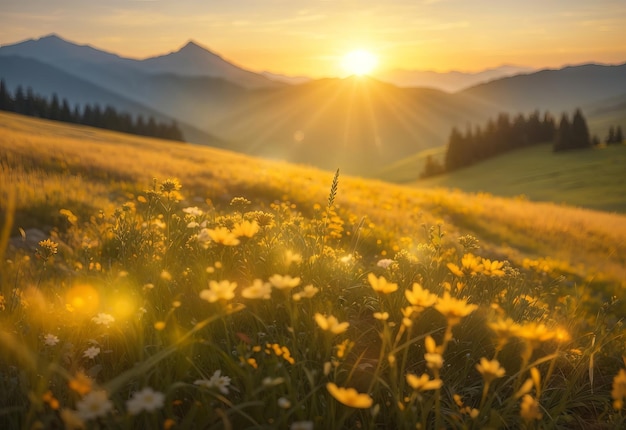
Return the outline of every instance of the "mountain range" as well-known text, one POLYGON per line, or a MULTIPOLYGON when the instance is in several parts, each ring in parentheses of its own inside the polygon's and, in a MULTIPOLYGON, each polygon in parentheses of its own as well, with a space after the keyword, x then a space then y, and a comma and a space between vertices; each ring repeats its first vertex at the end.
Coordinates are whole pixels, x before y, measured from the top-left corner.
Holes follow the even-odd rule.
POLYGON ((135 114, 153 115, 158 120, 175 119, 179 123, 187 141, 225 148, 250 154, 287 160, 364 176, 374 176, 383 168, 420 151, 445 144, 452 126, 464 128, 469 124, 479 124, 500 112, 527 113, 532 110, 549 111, 555 114, 581 107, 592 124, 626 123, 626 64, 615 66, 585 65, 526 73, 516 69, 487 71, 477 79, 489 80, 459 91, 451 92, 425 87, 400 87, 373 78, 359 77, 310 80, 268 73, 255 73, 238 66, 194 42, 189 42, 179 50, 165 55, 141 60, 126 58, 88 46, 75 44, 54 35, 0 47, 0 75, 9 89, 31 86, 36 93, 49 96, 55 93, 74 104, 98 103, 102 105, 108 104, 135 114), (499 73, 521 73, 514 76, 495 78, 499 73))
POLYGON ((479 84, 502 78, 523 74, 527 74, 536 71, 534 68, 521 66, 509 65, 503 65, 498 67, 488 69, 477 72, 464 72, 456 71, 442 72, 415 70, 408 70, 396 69, 384 71, 375 74, 376 78, 400 87, 429 87, 438 89, 449 92, 457 92, 479 84))

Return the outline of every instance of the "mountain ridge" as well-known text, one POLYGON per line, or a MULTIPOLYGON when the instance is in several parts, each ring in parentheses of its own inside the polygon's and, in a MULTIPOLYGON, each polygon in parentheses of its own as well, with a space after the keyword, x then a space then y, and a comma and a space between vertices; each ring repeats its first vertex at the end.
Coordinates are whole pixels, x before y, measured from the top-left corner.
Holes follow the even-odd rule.
MULTIPOLYGON (((189 41, 178 50, 156 57, 140 60, 125 59, 90 47, 72 44, 57 36, 50 36, 43 42, 61 44, 75 54, 58 59, 50 49, 39 59, 35 57, 43 50, 33 40, 0 48, 0 58, 24 49, 23 56, 49 62, 69 76, 88 81, 115 94, 188 124, 216 137, 230 148, 248 154, 312 164, 333 171, 338 167, 348 173, 370 177, 397 161, 423 150, 444 145, 453 126, 462 129, 482 123, 501 112, 526 114, 536 109, 559 116, 563 110, 572 111, 578 107, 592 106, 592 112, 606 124, 626 123, 626 110, 617 96, 626 92, 626 65, 612 66, 595 65, 573 66, 563 70, 549 70, 499 79, 453 93, 431 88, 402 88, 370 77, 325 78, 292 85, 280 84, 265 86, 246 85, 247 71, 240 69, 193 41, 189 41), (208 67, 213 61, 231 70, 243 70, 244 75, 232 80, 214 76, 184 76, 195 70, 208 67)), ((56 91, 63 98, 73 91, 69 77, 56 91)), ((272 82, 265 76, 252 74, 263 82, 272 82)), ((17 71, 12 82, 20 84, 17 71)))

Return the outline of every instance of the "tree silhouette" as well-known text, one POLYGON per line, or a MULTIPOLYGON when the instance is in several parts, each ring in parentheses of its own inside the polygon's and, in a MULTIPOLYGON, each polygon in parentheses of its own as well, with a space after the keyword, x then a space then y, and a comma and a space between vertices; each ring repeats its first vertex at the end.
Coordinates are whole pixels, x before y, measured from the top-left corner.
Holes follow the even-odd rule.
POLYGON ((623 141, 624 140, 622 131, 621 126, 617 126, 615 134, 615 139, 614 137, 615 143, 621 144, 623 141))
POLYGON ((125 112, 119 112, 113 107, 107 105, 103 111, 99 105, 86 104, 81 112, 80 107, 77 105, 72 109, 68 100, 64 98, 60 102, 58 94, 54 93, 50 101, 36 94, 32 88, 28 87, 25 95, 22 86, 17 86, 14 97, 12 97, 4 80, 0 80, 0 110, 10 111, 20 114, 71 123, 76 123, 94 127, 104 128, 127 133, 140 134, 152 137, 158 137, 171 140, 184 141, 183 135, 175 121, 170 123, 158 122, 151 115, 146 121, 140 114, 135 124, 131 115, 125 112))
POLYGON ((561 118, 557 132, 555 141, 553 149, 556 152, 568 149, 571 147, 572 137, 572 127, 569 120, 568 116, 564 113, 561 118))
POLYGON ((572 149, 587 148, 590 146, 590 136, 586 121, 582 114, 581 110, 577 109, 574 114, 572 122, 572 130, 571 128, 572 136, 572 149))

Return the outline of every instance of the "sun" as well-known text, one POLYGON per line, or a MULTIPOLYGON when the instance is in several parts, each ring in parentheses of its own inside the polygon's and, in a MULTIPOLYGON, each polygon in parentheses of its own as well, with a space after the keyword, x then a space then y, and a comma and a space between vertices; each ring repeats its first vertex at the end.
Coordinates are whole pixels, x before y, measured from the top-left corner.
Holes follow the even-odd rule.
POLYGON ((351 75, 355 75, 362 76, 371 73, 378 63, 378 59, 376 55, 364 49, 357 49, 349 52, 343 56, 342 63, 343 69, 351 75))

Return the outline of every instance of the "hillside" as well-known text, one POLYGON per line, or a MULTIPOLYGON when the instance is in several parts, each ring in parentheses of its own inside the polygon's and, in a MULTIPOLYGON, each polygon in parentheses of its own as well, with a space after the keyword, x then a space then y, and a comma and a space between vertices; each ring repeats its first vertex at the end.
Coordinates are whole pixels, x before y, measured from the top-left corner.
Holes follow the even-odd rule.
POLYGON ((543 70, 533 73, 499 79, 491 82, 480 84, 460 92, 466 95, 491 104, 501 111, 510 112, 530 112, 537 109, 543 111, 548 110, 559 116, 562 111, 570 111, 577 107, 583 108, 591 104, 619 95, 626 94, 626 64, 611 66, 592 64, 567 67, 557 70, 543 70))
MULTIPOLYGON (((17 188, 17 214, 22 228, 52 225, 59 218, 58 209, 65 207, 82 214, 107 206, 130 193, 136 193, 149 187, 153 178, 177 177, 186 186, 188 202, 201 202, 208 198, 216 204, 224 204, 240 194, 258 202, 269 202, 285 198, 308 211, 325 201, 332 174, 308 167, 261 159, 205 147, 198 147, 33 119, 0 112, 0 182, 9 186, 3 187, 3 210, 11 184, 17 188)), ((434 189, 435 183, 418 187, 406 187, 341 175, 341 190, 336 200, 342 209, 354 214, 352 230, 363 216, 384 232, 388 252, 422 230, 422 225, 444 220, 446 229, 452 237, 464 229, 482 239, 484 250, 518 260, 549 255, 558 256, 574 275, 586 279, 590 273, 622 281, 625 275, 626 217, 545 203, 539 204, 519 199, 512 200, 434 189), (485 230, 490 224, 494 229, 485 230), (521 231, 524 239, 519 242, 521 231), (558 232, 553 226, 559 224, 558 232)))
POLYGON ((0 428, 52 427, 165 428, 449 428, 541 427, 622 429, 626 421, 622 414, 623 356, 625 303, 620 300, 626 277, 626 216, 456 191, 410 188, 209 148, 168 142, 0 113, 0 363, 1 389, 0 428))
MULTIPOLYGON (((98 104, 103 108, 108 105, 113 106, 119 111, 127 112, 135 116, 153 117, 156 121, 170 122, 176 117, 168 116, 166 112, 156 110, 150 107, 155 104, 143 104, 131 98, 110 91, 90 81, 77 78, 55 67, 33 59, 16 56, 0 56, 0 78, 4 80, 10 92, 14 95, 16 88, 21 85, 24 92, 30 87, 35 94, 51 99, 54 93, 61 99, 68 99, 72 108, 76 105, 83 107, 87 104, 93 105, 98 104)), ((226 145, 224 141, 197 127, 191 126, 187 121, 177 121, 187 142, 216 146, 226 145)))
POLYGON ((444 142, 452 126, 467 121, 484 120, 485 109, 482 104, 472 99, 426 88, 400 88, 366 77, 351 77, 343 79, 326 79, 280 89, 252 92, 211 127, 229 140, 242 144, 231 148, 249 154, 308 164, 331 171, 338 168, 350 174, 372 177, 384 166, 418 151, 432 147, 433 142, 444 142))
POLYGON ((442 187, 458 189, 467 192, 484 192, 505 197, 523 196, 533 201, 546 201, 612 212, 626 213, 626 168, 626 145, 613 145, 603 148, 557 153, 552 153, 552 145, 541 145, 511 152, 451 173, 413 182, 412 185, 425 188, 442 187))

